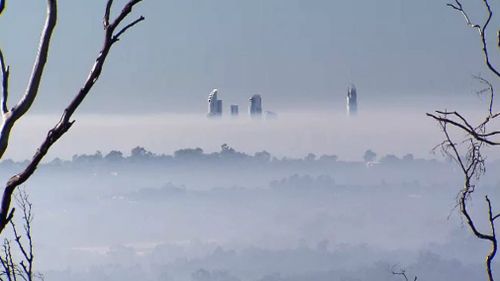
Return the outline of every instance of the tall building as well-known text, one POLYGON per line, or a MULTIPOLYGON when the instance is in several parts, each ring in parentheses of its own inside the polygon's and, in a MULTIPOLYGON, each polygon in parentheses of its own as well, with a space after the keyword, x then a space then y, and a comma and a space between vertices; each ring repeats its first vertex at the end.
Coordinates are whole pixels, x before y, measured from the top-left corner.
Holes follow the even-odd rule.
POLYGON ((231 104, 230 109, 231 116, 238 116, 239 114, 239 109, 238 105, 232 105, 231 104))
POLYGON ((217 117, 222 115, 222 100, 218 99, 218 90, 214 89, 210 94, 208 98, 208 117, 217 117))
POLYGON ((356 87, 352 84, 351 84, 348 89, 347 98, 347 114, 350 116, 356 115, 357 111, 357 92, 356 87))
POLYGON ((254 95, 248 100, 250 101, 249 110, 249 114, 253 117, 260 117, 262 114, 262 99, 260 95, 254 95))

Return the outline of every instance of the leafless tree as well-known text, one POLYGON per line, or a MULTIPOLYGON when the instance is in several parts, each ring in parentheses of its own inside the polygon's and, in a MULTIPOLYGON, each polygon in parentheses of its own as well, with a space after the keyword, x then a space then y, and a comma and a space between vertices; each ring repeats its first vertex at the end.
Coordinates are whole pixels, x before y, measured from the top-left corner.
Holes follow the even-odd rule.
MULTIPOLYGON (((49 150, 71 127, 75 121, 71 118, 99 78, 108 55, 112 48, 130 28, 144 20, 143 15, 132 21, 126 22, 134 7, 143 0, 129 0, 115 18, 111 19, 113 0, 107 0, 106 2, 103 20, 104 36, 103 45, 85 82, 65 109, 62 114, 59 121, 48 132, 25 169, 10 178, 5 186, 0 205, 0 234, 12 218, 13 214, 11 207, 12 196, 15 190, 32 176, 41 161, 49 150)), ((0 71, 2 82, 2 87, 0 108, 2 119, 2 123, 0 127, 0 160, 7 150, 9 143, 9 136, 17 121, 26 114, 38 96, 39 88, 43 75, 49 52, 51 38, 57 22, 57 0, 47 0, 46 20, 41 36, 37 54, 29 80, 24 95, 10 110, 8 104, 10 71, 0 47, 0 71)), ((1 4, 0 11, 3 10, 4 1, 0 0, 1 4)))
POLYGON ((0 280, 12 281, 17 280, 31 281, 36 280, 43 280, 43 275, 34 271, 34 256, 32 230, 32 223, 33 219, 32 208, 32 204, 29 199, 29 197, 25 190, 21 189, 16 197, 17 205, 22 211, 23 233, 19 232, 14 220, 10 220, 11 229, 15 241, 5 238, 0 255, 0 262, 2 270, 0 273, 0 280), (15 247, 17 256, 13 254, 12 247, 15 247), (19 258, 20 262, 16 262, 19 258))
MULTIPOLYGON (((498 120, 500 112, 494 110, 494 100, 495 94, 493 85, 485 78, 477 76, 475 78, 485 87, 477 93, 482 94, 488 94, 488 108, 486 116, 478 123, 472 122, 470 118, 456 111, 436 111, 427 115, 437 121, 446 138, 439 146, 446 155, 455 161, 464 177, 464 184, 457 197, 457 205, 468 227, 477 238, 489 242, 491 247, 486 257, 485 264, 488 280, 493 281, 492 263, 497 252, 498 244, 495 227, 496 220, 500 217, 500 213, 494 213, 491 200, 486 195, 485 200, 487 207, 489 229, 483 230, 479 229, 475 220, 471 215, 469 208, 470 202, 480 176, 485 173, 485 157, 482 150, 488 146, 500 146, 500 131, 488 129, 498 120), (466 136, 455 141, 456 133, 466 136)), ((500 74, 498 70, 493 64, 489 51, 487 37, 487 31, 493 16, 493 11, 488 0, 481 0, 487 12, 486 19, 480 24, 474 23, 460 1, 456 1, 447 5, 462 14, 468 26, 477 31, 481 42, 482 52, 486 66, 494 79, 500 79, 500 74)), ((500 47, 500 29, 495 39, 497 47, 500 47)))

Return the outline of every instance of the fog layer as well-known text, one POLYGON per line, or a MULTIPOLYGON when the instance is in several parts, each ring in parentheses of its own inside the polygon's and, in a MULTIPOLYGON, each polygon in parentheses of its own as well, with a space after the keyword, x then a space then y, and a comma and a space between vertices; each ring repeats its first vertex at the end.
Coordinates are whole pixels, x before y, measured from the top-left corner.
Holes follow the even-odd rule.
MULTIPOLYGON (((363 161, 343 161, 334 155, 308 155, 303 158, 278 158, 265 151, 249 154, 242 153, 228 145, 223 145, 217 152, 207 153, 198 148, 181 149, 170 155, 154 154, 142 148, 135 148, 130 154, 116 151, 106 154, 75 155, 71 161, 55 160, 43 165, 26 188, 33 198, 35 218, 33 229, 38 269, 46 275, 47 280, 358 280, 392 280, 391 268, 402 267, 426 280, 471 280, 480 276, 485 245, 471 237, 461 225, 455 209, 455 198, 461 183, 459 174, 450 163, 416 158, 412 155, 379 155, 363 161)), ((496 203, 498 196, 498 177, 490 173, 481 186, 496 203)), ((24 164, 5 160, 0 166, 2 180, 20 169, 24 164)), ((482 219, 484 210, 482 202, 476 202, 471 211, 482 219)), ((500 162, 490 162, 489 167, 493 170, 500 168, 500 162)))
MULTIPOLYGON (((57 157, 70 160, 74 153, 92 153, 98 150, 106 152, 116 149, 127 151, 136 146, 140 145, 158 153, 172 153, 181 147, 200 147, 209 152, 217 151, 222 143, 228 143, 244 152, 251 153, 263 150, 267 150, 280 157, 302 157, 309 153, 324 154, 335 154, 344 160, 360 160, 365 150, 372 149, 382 154, 394 153, 399 154, 412 153, 417 157, 431 158, 435 157, 431 152, 432 148, 441 141, 442 136, 436 123, 425 116, 425 112, 429 112, 434 109, 444 109, 438 104, 420 104, 408 107, 365 105, 361 103, 359 115, 349 118, 344 111, 343 104, 332 105, 332 111, 294 111, 278 112, 278 117, 271 120, 251 120, 242 106, 239 119, 226 116, 221 119, 209 119, 203 114, 194 115, 184 114, 128 115, 81 115, 77 117, 77 125, 54 148, 49 155, 49 159, 57 157)), ((58 120, 58 116, 38 115, 24 119, 14 131, 12 141, 18 145, 12 147, 7 156, 19 160, 23 160, 29 158, 48 130, 58 120)), ((467 106, 467 112, 474 117, 481 116, 482 111, 467 106)), ((492 152, 489 157, 498 158, 498 153, 492 152)))

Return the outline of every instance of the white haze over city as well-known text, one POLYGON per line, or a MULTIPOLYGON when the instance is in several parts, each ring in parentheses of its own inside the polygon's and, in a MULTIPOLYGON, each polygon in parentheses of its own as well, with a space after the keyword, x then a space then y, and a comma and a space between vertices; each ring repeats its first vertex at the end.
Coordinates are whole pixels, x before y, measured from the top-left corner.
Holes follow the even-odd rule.
MULTIPOLYGON (((105 153, 115 149, 126 153, 135 146, 142 146, 158 154, 171 154, 178 149, 199 147, 208 152, 218 151, 221 145, 226 143, 240 151, 252 154, 259 151, 265 150, 278 157, 303 157, 309 153, 335 155, 344 160, 360 160, 367 149, 371 149, 380 154, 393 154, 401 156, 410 153, 422 158, 440 158, 431 150, 443 139, 438 125, 424 114, 436 109, 447 109, 434 104, 424 104, 420 102, 412 106, 379 106, 361 105, 357 116, 347 116, 344 109, 338 105, 330 110, 286 110, 273 119, 251 119, 242 107, 239 118, 233 118, 226 112, 222 118, 209 119, 203 113, 195 114, 181 114, 169 113, 116 115, 81 114, 76 117, 77 125, 54 148, 49 155, 48 160, 55 158, 70 159, 75 154, 92 154, 97 151, 105 153)), ((13 140, 17 145, 12 147, 6 157, 18 160, 28 159, 47 131, 59 118, 55 115, 31 115, 22 120, 14 131, 13 140)), ((469 104, 456 106, 462 111, 478 120, 484 116, 481 99, 473 98, 468 99, 469 104)), ((496 153, 489 156, 497 159, 496 153)))

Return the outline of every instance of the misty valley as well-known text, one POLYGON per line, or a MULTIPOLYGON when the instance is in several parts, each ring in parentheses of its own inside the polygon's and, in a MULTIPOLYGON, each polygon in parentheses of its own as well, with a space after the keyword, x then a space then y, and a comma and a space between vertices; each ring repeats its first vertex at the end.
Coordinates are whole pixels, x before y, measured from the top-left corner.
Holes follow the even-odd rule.
MULTIPOLYGON (((259 280, 400 280, 392 272, 401 269, 424 280, 472 280, 481 273, 482 256, 486 246, 466 232, 456 209, 456 197, 461 184, 459 173, 450 161, 417 159, 410 155, 378 155, 371 151, 359 156, 360 161, 344 161, 333 155, 308 155, 302 158, 277 158, 265 151, 248 154, 239 152, 225 143, 219 152, 206 153, 199 148, 177 150, 173 155, 156 154, 138 146, 127 154, 117 151, 87 155, 76 155, 70 160, 55 159, 43 164, 28 186, 33 204, 33 235, 38 268, 48 280, 191 280, 196 281, 259 280)), ((483 177, 482 190, 495 199, 500 180, 493 172, 483 177)), ((5 179, 28 163, 5 160, 0 163, 1 176, 5 179)), ((484 212, 483 201, 474 201, 473 212, 484 212)), ((500 160, 490 164, 492 170, 500 168, 500 160)))
POLYGON ((500 220, 500 115, 496 94, 500 79, 500 1, 486 0, 352 1, 312 0, 186 0, 24 1, 0 0, 0 180, 3 184, 0 201, 0 281, 438 281, 493 281, 500 274, 498 224, 500 220))

